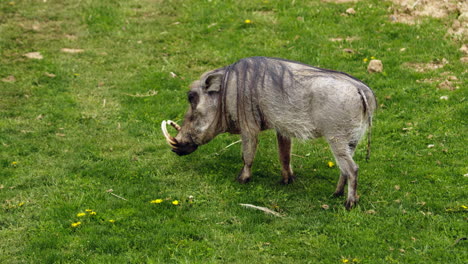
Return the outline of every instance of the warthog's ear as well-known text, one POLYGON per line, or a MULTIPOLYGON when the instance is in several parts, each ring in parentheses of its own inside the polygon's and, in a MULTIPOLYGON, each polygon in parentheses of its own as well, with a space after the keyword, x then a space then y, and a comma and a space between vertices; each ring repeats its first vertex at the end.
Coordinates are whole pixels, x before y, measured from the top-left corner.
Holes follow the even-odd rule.
POLYGON ((214 72, 211 72, 207 74, 203 83, 203 87, 206 92, 219 92, 219 91, 221 88, 222 80, 224 72, 225 71, 218 71, 214 72))

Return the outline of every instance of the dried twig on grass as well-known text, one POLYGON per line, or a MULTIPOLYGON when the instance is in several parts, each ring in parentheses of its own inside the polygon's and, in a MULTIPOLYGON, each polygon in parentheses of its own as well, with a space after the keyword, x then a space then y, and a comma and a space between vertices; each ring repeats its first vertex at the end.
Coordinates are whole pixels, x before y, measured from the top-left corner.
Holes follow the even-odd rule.
POLYGON ((293 156, 302 158, 306 158, 308 157, 300 155, 292 153, 291 152, 291 156, 293 156))
POLYGON ((238 140, 238 141, 233 142, 228 145, 222 149, 221 150, 219 153, 217 152, 210 154, 207 156, 218 155, 219 155, 226 151, 226 150, 232 146, 241 142, 242 142, 242 140, 238 140))
POLYGON ((128 201, 126 198, 120 196, 113 193, 113 189, 110 189, 105 191, 107 192, 115 197, 116 197, 123 200, 128 201))
POLYGON ((271 214, 278 217, 283 217, 282 215, 277 212, 274 211, 268 208, 264 207, 257 206, 250 204, 240 204, 241 206, 251 208, 258 210, 260 210, 266 213, 271 214))
POLYGON ((230 144, 223 148, 226 149, 238 143, 242 142, 242 140, 237 140, 239 141, 236 141, 230 144))

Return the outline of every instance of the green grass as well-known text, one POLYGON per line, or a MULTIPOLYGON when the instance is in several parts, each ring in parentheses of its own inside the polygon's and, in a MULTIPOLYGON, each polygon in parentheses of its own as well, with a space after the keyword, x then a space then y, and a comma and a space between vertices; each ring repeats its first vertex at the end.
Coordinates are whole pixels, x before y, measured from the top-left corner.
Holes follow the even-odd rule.
POLYGON ((341 263, 346 260, 362 263, 467 263, 467 241, 458 239, 467 237, 468 178, 467 141, 466 65, 460 64, 460 44, 445 34, 449 19, 425 19, 416 26, 389 22, 389 3, 375 0, 346 4, 335 4, 318 1, 198 1, 192 0, 130 1, 0 1, 0 79, 14 75, 16 82, 0 81, 0 263, 341 263), (343 208, 344 198, 331 198, 340 171, 326 166, 333 156, 324 140, 295 141, 293 163, 298 180, 293 185, 279 186, 280 171, 274 132, 263 133, 254 166, 252 182, 244 186, 233 181, 242 165, 239 144, 223 149, 239 137, 223 134, 188 157, 176 157, 166 145, 159 127, 162 120, 181 121, 187 106, 186 93, 189 84, 205 71, 232 63, 246 56, 265 56, 280 57, 350 73, 368 83, 376 93, 380 106, 374 120, 371 162, 365 163, 365 143, 359 146, 355 159, 360 166, 359 206, 349 212, 343 208), (458 77, 460 89, 452 91, 437 90, 437 83, 417 83, 420 79, 443 78, 444 71, 458 77), (420 73, 403 66, 405 62, 428 63, 446 58, 450 63, 441 69, 420 73), (368 74, 363 59, 372 55, 383 61, 384 73, 368 74), (282 219, 242 207, 238 203, 248 203, 275 209, 285 215, 282 219), (38 51, 45 57, 41 60, 26 59, 22 54, 38 51), (356 41, 330 42, 329 38, 356 36, 356 41), (62 48, 84 49, 84 53, 72 54, 60 52, 62 48), (356 16, 340 16, 348 7, 355 7, 356 16), (86 209, 92 209, 97 215, 76 216, 86 209), (157 92, 155 96, 135 97, 128 95, 145 94, 152 90, 157 92), (354 54, 342 52, 345 47, 355 50, 354 54), (149 203, 158 198, 165 200, 160 204, 149 203), (126 200, 110 195, 109 189, 126 200), (70 226, 78 220, 82 224, 75 228, 70 226), (172 200, 180 200, 178 207, 171 204, 172 200), (449 100, 439 100, 446 94, 449 100))

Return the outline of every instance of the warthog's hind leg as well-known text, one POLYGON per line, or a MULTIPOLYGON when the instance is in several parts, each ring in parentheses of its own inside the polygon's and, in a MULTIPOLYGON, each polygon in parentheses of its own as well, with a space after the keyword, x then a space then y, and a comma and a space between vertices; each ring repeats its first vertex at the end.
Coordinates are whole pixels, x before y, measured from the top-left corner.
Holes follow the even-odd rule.
POLYGON ((338 182, 336 190, 334 194, 335 196, 339 196, 344 194, 344 186, 347 182, 348 186, 348 190, 347 199, 345 203, 345 207, 349 210, 357 204, 358 200, 357 189, 358 165, 354 161, 352 156, 354 152, 355 147, 350 144, 337 140, 329 140, 333 153, 340 168, 340 178, 338 182))
POLYGON ((288 184, 293 182, 295 178, 290 164, 291 156, 291 146, 292 148, 291 140, 290 138, 283 136, 278 132, 277 133, 277 139, 278 143, 279 157, 282 168, 282 179, 280 183, 284 184, 288 184))
MULTIPOLYGON (((340 173, 340 177, 335 191, 333 194, 335 197, 339 197, 344 195, 344 188, 347 181, 348 176, 341 169, 340 173)), ((351 155, 351 157, 353 157, 357 145, 356 141, 353 141, 348 144, 351 155)))

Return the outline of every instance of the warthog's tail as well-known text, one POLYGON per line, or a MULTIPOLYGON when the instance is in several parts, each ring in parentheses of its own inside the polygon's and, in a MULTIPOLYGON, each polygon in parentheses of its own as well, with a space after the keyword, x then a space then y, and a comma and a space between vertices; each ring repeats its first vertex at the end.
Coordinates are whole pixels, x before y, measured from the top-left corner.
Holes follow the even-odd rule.
POLYGON ((370 113, 368 116, 368 129, 367 133, 368 133, 367 137, 368 141, 367 144, 367 148, 366 161, 369 161, 370 157, 371 149, 371 138, 372 132, 371 134, 372 126, 372 116, 370 113))
POLYGON ((367 119, 368 124, 367 133, 367 148, 366 161, 369 161, 370 157, 371 149, 371 142, 372 118, 372 111, 369 106, 366 95, 365 94, 361 89, 358 89, 358 91, 362 99, 363 103, 364 110, 364 114, 367 116, 368 120, 367 119))

